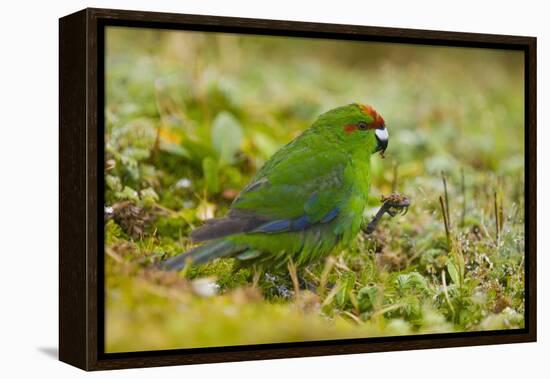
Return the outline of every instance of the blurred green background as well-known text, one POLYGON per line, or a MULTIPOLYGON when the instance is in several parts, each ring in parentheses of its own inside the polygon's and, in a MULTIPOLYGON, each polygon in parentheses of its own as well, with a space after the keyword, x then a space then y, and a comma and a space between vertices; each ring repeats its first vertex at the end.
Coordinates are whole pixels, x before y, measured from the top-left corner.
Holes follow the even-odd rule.
POLYGON ((106 276, 106 352, 115 352, 425 333, 486 330, 524 327, 524 113, 523 52, 483 49, 442 47, 109 27, 106 33, 105 228, 106 276), (367 218, 380 206, 380 195, 397 191, 412 198, 409 214, 384 221, 372 236, 358 236, 357 243, 300 273, 315 289, 295 291, 289 277, 266 275, 255 277, 251 269, 232 273, 232 259, 223 259, 176 274, 148 270, 150 264, 191 247, 187 234, 206 219, 223 215, 234 197, 263 163, 278 149, 310 125, 321 112, 353 102, 372 104, 385 119, 390 136, 386 158, 372 157, 372 193, 367 218))

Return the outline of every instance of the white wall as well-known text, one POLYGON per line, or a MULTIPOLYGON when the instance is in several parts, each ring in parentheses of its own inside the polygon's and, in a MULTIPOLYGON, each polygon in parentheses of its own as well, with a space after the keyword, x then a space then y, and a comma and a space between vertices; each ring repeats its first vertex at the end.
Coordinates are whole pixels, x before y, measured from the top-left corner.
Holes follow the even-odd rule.
MULTIPOLYGON (((550 102, 548 83, 550 63, 548 12, 543 9, 545 1, 447 1, 355 1, 347 0, 306 2, 279 0, 270 2, 237 0, 221 1, 205 0, 169 1, 122 0, 88 1, 64 0, 36 2, 18 0, 3 2, 1 26, 0 90, 2 95, 0 118, 0 355, 0 371, 5 378, 27 377, 33 374, 62 378, 83 375, 80 371, 52 359, 51 353, 57 346, 57 117, 58 17, 88 6, 279 19, 523 35, 538 36, 538 88, 539 194, 549 194, 550 181, 544 166, 550 163, 550 150, 544 147, 550 132, 546 127, 550 102)), ((538 282, 539 296, 539 343, 465 348, 269 361, 121 371, 93 375, 126 378, 159 376, 166 378, 254 377, 269 378, 307 376, 314 378, 333 378, 347 375, 366 378, 397 377, 452 378, 476 377, 495 378, 516 378, 545 371, 550 350, 548 323, 540 322, 549 317, 548 289, 550 273, 547 254, 550 241, 545 238, 550 223, 547 219, 550 210, 548 197, 539 196, 538 282)))

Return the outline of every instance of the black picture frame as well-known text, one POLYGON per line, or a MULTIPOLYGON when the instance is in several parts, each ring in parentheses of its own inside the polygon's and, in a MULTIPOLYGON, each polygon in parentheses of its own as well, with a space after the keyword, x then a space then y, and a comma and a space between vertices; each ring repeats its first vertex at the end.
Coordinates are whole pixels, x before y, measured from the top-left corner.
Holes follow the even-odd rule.
POLYGON ((88 8, 59 19, 59 129, 59 214, 59 360, 86 370, 95 370, 297 357, 511 343, 536 341, 536 85, 536 38, 530 37, 421 30, 252 19, 88 8), (400 43, 519 50, 525 53, 525 224, 526 232, 525 279, 525 328, 517 330, 422 335, 360 339, 175 350, 108 354, 104 353, 103 294, 103 180, 104 28, 112 25, 198 31, 207 31, 400 43))

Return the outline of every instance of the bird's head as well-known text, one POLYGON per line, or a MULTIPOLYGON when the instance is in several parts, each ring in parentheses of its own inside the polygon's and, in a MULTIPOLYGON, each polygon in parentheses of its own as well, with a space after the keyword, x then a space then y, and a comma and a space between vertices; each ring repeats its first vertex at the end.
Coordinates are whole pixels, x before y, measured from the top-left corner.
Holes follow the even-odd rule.
POLYGON ((316 123, 344 142, 344 144, 354 149, 367 149, 372 154, 379 152, 383 156, 388 144, 389 135, 385 125, 384 119, 371 106, 355 103, 333 109, 321 115, 316 123))

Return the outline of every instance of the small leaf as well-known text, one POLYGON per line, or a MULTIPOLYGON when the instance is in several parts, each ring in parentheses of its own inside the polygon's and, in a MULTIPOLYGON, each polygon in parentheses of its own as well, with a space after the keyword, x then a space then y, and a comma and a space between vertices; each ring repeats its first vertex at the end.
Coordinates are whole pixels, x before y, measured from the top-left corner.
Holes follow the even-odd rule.
POLYGON ((453 260, 448 260, 447 265, 447 269, 452 280, 456 285, 460 285, 460 278, 459 269, 453 260))
POLYGON ((128 147, 122 151, 122 155, 128 158, 130 158, 136 161, 137 162, 145 160, 150 157, 150 150, 145 148, 133 147, 128 147))
POLYGON ((427 282, 425 278, 421 274, 416 271, 414 271, 409 274, 409 280, 410 286, 416 288, 414 289, 423 290, 427 290, 427 282))
POLYGON ((139 201, 138 192, 133 189, 127 186, 126 185, 122 191, 115 194, 116 197, 121 200, 131 200, 135 202, 139 201))
POLYGON ((465 272, 465 264, 464 257, 462 253, 463 252, 457 252, 456 255, 457 267, 458 265, 461 282, 462 283, 464 278, 465 272))
POLYGON ((367 287, 363 287, 358 293, 358 301, 360 306, 360 310, 363 312, 369 310, 373 308, 376 302, 378 294, 378 288, 375 286, 369 286, 367 287))
POLYGON ((120 191, 122 190, 122 186, 120 178, 118 176, 108 175, 109 174, 105 175, 105 181, 108 187, 112 190, 116 192, 116 191, 120 191))
POLYGON ((160 150, 161 150, 169 154, 174 155, 179 157, 188 158, 190 157, 190 154, 182 145, 173 143, 161 143, 160 146, 160 150))
POLYGON ((423 291, 427 290, 427 283, 425 278, 419 273, 415 271, 413 271, 407 274, 400 274, 396 279, 396 284, 398 288, 402 291, 423 291))
POLYGON ((356 280, 356 276, 354 272, 347 272, 341 280, 341 286, 340 290, 336 296, 336 300, 339 307, 344 307, 348 301, 350 297, 349 293, 353 290, 356 280))
POLYGON ((220 162, 224 164, 232 164, 235 159, 235 154, 239 151, 243 137, 242 127, 237 119, 230 112, 221 112, 215 118, 212 125, 211 136, 213 145, 220 158, 220 162))
POLYGON ((402 290, 406 290, 408 288, 409 276, 408 274, 400 274, 396 279, 396 283, 398 288, 402 290))
POLYGON ((206 188, 209 193, 212 194, 218 193, 220 189, 218 174, 219 168, 217 161, 211 157, 204 158, 202 163, 203 173, 206 188))
POLYGON ((147 188, 140 191, 140 195, 144 206, 147 207, 151 207, 156 202, 160 199, 158 195, 154 190, 153 188, 147 188))

